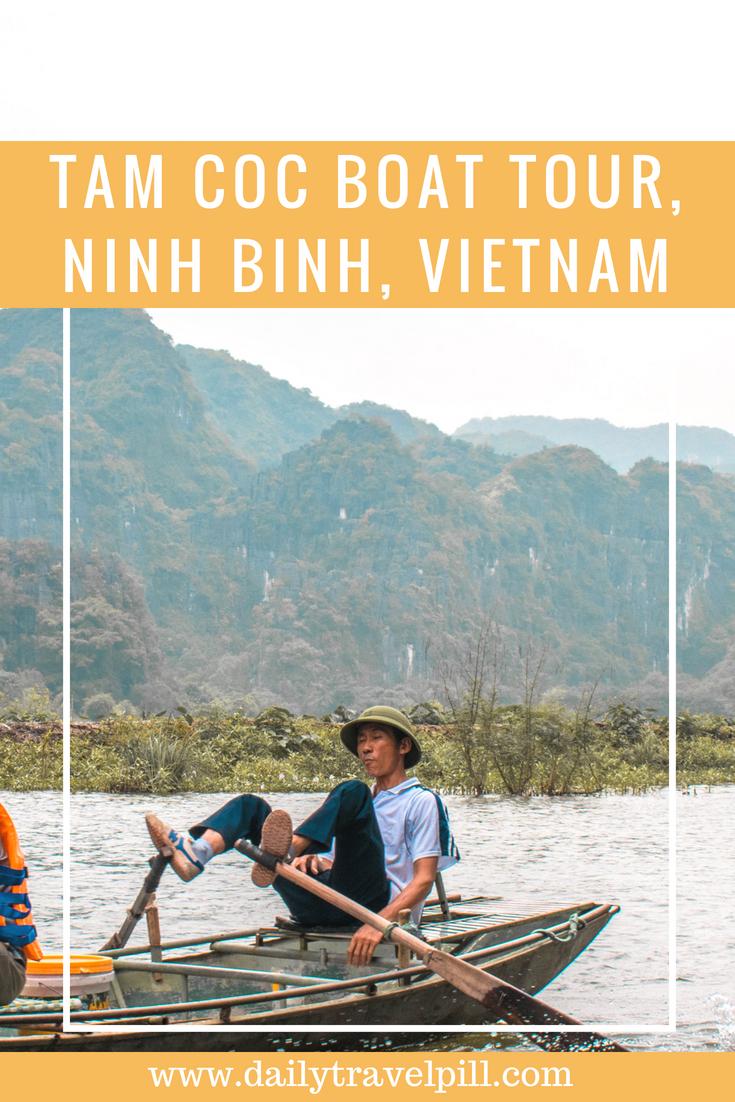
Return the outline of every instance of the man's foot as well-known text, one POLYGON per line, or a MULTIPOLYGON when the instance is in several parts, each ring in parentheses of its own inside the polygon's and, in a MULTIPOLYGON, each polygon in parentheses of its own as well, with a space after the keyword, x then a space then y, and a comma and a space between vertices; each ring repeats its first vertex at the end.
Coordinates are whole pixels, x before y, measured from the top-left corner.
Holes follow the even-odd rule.
POLYGON ((204 865, 197 857, 192 845, 192 841, 188 835, 179 832, 170 827, 154 814, 150 813, 145 816, 146 825, 151 838, 158 851, 166 856, 170 853, 170 864, 175 873, 184 881, 189 881, 204 871, 204 865))
MULTIPOLYGON (((292 841, 293 832, 291 818, 286 811, 278 809, 270 812, 263 824, 261 838, 260 849, 280 859, 284 858, 287 854, 292 841)), ((254 863, 251 874, 253 883, 259 887, 269 886, 276 879, 277 873, 260 864, 254 863)))

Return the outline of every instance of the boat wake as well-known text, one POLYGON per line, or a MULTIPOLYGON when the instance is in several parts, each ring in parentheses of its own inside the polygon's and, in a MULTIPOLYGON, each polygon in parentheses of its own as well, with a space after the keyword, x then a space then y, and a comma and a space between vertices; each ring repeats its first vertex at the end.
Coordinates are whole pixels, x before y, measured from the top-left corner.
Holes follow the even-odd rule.
POLYGON ((714 995, 710 1000, 715 1010, 715 1024, 720 1048, 727 1051, 735 1051, 735 1006, 731 1000, 722 995, 714 995))

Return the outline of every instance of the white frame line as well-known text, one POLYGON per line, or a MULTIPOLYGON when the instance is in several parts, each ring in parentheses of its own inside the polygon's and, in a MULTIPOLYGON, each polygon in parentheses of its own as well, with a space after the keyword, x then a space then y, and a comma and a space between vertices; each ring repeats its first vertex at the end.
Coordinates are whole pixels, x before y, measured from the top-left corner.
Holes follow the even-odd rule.
POLYGON ((532 1033, 586 1033, 593 1032, 624 1035, 655 1035, 665 1031, 666 1026, 645 1024, 595 1023, 581 1028, 576 1026, 520 1026, 498 1025, 479 1026, 471 1025, 449 1025, 433 1028, 425 1024, 364 1027, 341 1025, 309 1025, 271 1026, 267 1022, 259 1025, 243 1026, 221 1024, 205 1029, 193 1022, 168 1025, 124 1025, 79 1024, 72 1026, 70 1032, 77 1033, 190 1033, 206 1033, 217 1032, 270 1034, 277 1035, 292 1035, 296 1033, 339 1033, 382 1034, 395 1032, 424 1034, 429 1033, 462 1034, 473 1033, 489 1035, 507 1033, 517 1034, 532 1033))
POLYGON ((71 890, 71 870, 70 865, 71 843, 70 758, 71 681, 70 619, 71 571, 70 543, 71 506, 71 442, 70 421, 71 415, 70 392, 71 379, 70 358, 70 308, 63 308, 62 313, 62 632, 63 646, 62 669, 62 762, 63 784, 62 809, 62 873, 63 895, 62 928, 63 961, 62 988, 64 1030, 70 1029, 70 1020, 71 890))
POLYGON ((668 991, 669 1013, 668 1030, 675 1034, 677 1030, 677 994, 676 989, 677 967, 677 729, 677 607, 676 602, 677 568, 677 433, 675 391, 671 405, 669 429, 668 495, 669 513, 668 539, 669 543, 668 566, 669 575, 668 580, 669 617, 668 628, 668 673, 669 689, 668 712, 669 730, 668 817, 668 956, 668 991))
MULTIPOLYGON (((676 457, 677 451, 675 404, 672 400, 669 421, 668 475, 668 782, 668 1020, 665 1025, 605 1023, 579 1026, 443 1026, 442 1033, 459 1033, 471 1030, 476 1033, 589 1032, 648 1034, 677 1032, 676 980, 677 889, 676 742, 677 685, 676 608, 676 457)), ((71 749, 70 736, 71 700, 70 655, 70 627, 71 437, 71 351, 70 308, 63 308, 62 419, 62 492, 63 514, 62 537, 63 573, 63 822, 63 1030, 72 1033, 145 1032, 212 1032, 194 1023, 181 1023, 163 1026, 72 1024, 70 1016, 71 894, 71 809, 70 776, 71 749)), ((223 1025, 216 1026, 217 1032, 263 1033, 323 1032, 325 1028, 336 1033, 366 1032, 363 1026, 223 1025)), ((426 1025, 396 1025, 395 1030, 406 1033, 430 1032, 426 1025)))

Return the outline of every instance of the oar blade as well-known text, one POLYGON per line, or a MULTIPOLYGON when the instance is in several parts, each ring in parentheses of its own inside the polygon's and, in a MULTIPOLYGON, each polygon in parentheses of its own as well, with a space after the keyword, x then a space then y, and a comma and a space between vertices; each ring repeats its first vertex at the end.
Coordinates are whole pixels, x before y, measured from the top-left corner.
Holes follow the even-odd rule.
MULTIPOLYGON (((455 956, 433 949, 424 956, 424 963, 433 971, 488 1009, 493 1015, 511 1024, 547 1026, 560 1025, 581 1026, 578 1020, 548 1005, 540 1000, 455 956)), ((595 1033, 576 1032, 528 1034, 536 1044, 553 1051, 587 1050, 604 1051, 628 1051, 616 1042, 595 1033)))
POLYGON ((433 948, 424 958, 426 965, 482 1005, 510 1021, 541 1025, 580 1025, 579 1021, 551 1007, 534 997, 486 972, 464 960, 433 948))

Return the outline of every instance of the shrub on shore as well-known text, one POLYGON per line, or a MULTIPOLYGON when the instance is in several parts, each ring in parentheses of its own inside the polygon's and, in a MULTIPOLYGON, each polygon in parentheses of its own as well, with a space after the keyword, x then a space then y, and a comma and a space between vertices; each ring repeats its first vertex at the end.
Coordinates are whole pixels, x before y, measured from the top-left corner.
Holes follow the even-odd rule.
MULTIPOLYGON (((363 775, 359 762, 340 745, 338 723, 271 709, 255 719, 214 707, 197 716, 182 713, 148 718, 113 714, 98 723, 82 723, 72 726, 72 790, 162 794, 190 791, 287 791, 323 792, 344 778, 363 775)), ((417 772, 422 781, 445 792, 462 794, 495 793, 560 795, 609 791, 642 792, 668 783, 668 734, 666 720, 618 706, 600 719, 580 721, 578 713, 545 704, 525 714, 521 707, 498 708, 482 777, 469 772, 466 755, 467 730, 460 739, 450 723, 418 726, 425 756, 417 772)), ((19 790, 48 789, 61 787, 62 743, 59 722, 0 722, 0 788, 19 790)), ((683 785, 735 783, 735 721, 719 716, 695 716, 681 715, 678 736, 679 783, 683 785)), ((479 727, 472 737, 486 737, 479 727)))

